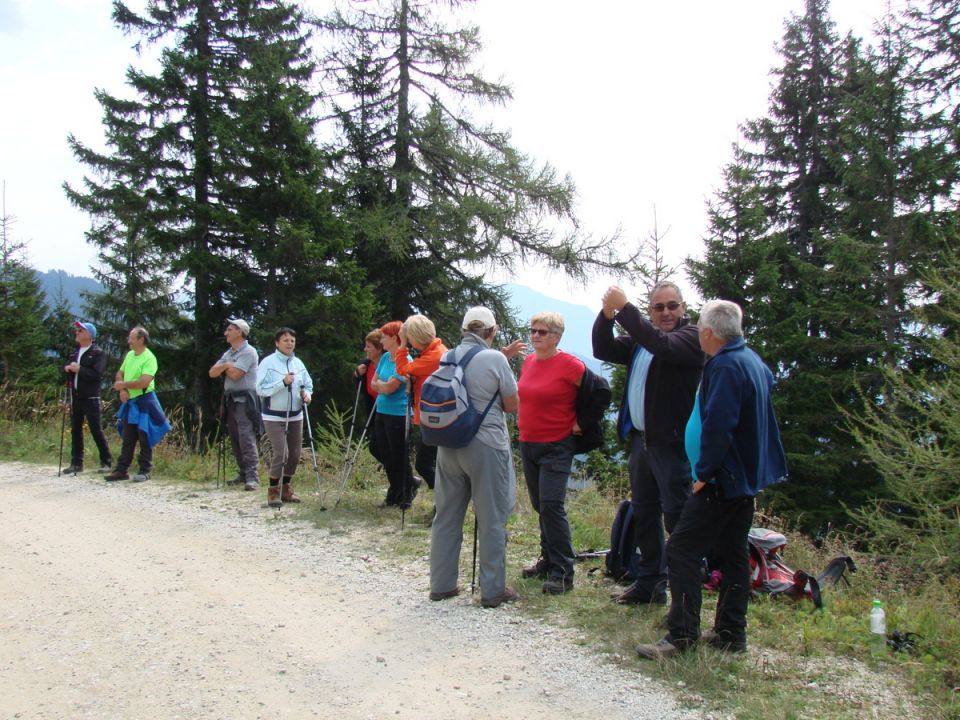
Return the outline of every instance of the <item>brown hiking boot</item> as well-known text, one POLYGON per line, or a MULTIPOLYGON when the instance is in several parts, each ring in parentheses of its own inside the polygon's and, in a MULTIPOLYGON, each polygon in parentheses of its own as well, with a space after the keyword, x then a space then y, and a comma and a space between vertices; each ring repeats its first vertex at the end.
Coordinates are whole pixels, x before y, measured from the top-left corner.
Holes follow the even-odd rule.
POLYGON ((496 608, 505 603, 513 602, 519 598, 519 594, 512 588, 507 586, 500 595, 490 598, 481 598, 481 606, 484 608, 496 608))
POLYGON ((279 486, 270 486, 268 489, 268 506, 274 508, 278 508, 282 506, 281 494, 281 490, 279 486))
POLYGON ((285 503, 301 503, 301 499, 293 493, 292 488, 290 483, 283 483, 282 488, 281 501, 285 503))
POLYGON ((549 563, 542 555, 534 564, 523 568, 521 572, 521 577, 525 579, 535 578, 545 580, 549 578, 549 563))

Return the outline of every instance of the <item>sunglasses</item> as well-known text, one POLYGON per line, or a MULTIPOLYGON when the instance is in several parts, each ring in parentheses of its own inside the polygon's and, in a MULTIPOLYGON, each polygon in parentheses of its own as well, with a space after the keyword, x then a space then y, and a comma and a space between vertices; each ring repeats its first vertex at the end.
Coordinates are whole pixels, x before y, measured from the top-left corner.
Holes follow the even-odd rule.
POLYGON ((535 328, 529 328, 530 335, 535 336, 545 336, 553 333, 555 331, 545 329, 535 328))
POLYGON ((658 303, 650 305, 650 309, 656 312, 663 312, 665 309, 671 311, 671 312, 676 310, 680 307, 682 303, 673 301, 666 303, 658 303))

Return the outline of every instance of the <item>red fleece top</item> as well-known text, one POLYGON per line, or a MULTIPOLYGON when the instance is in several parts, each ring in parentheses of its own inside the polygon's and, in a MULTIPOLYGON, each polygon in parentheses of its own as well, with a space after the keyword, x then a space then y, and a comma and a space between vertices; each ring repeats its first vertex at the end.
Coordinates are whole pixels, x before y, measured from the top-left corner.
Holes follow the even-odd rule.
POLYGON ((555 356, 545 360, 539 360, 534 352, 525 359, 518 384, 519 394, 519 408, 518 423, 520 440, 524 442, 556 442, 569 436, 576 421, 575 402, 578 388, 577 384, 584 372, 584 364, 576 357, 559 350, 555 356))

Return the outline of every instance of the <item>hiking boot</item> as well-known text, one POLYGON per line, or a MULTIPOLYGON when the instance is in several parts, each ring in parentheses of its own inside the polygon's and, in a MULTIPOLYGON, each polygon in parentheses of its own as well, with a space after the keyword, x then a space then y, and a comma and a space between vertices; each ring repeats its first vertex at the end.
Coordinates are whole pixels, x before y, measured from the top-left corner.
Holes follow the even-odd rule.
POLYGON ((573 589, 574 585, 573 576, 568 577, 551 577, 543 584, 542 589, 543 593, 557 595, 563 594, 569 592, 573 589))
POLYGON ((636 652, 638 656, 645 659, 660 660, 676 657, 681 654, 682 649, 673 643, 666 637, 654 644, 642 644, 636 647, 636 652))
POLYGON ((244 479, 242 475, 239 475, 229 480, 226 480, 225 483, 227 485, 239 485, 244 483, 244 479))
POLYGON ((127 472, 123 471, 116 470, 104 476, 105 481, 111 482, 114 481, 119 481, 128 480, 129 476, 127 472))
POLYGON ((112 468, 112 464, 113 463, 109 462, 102 465, 97 471, 98 474, 105 474, 110 473, 112 468))
POLYGON ((83 467, 72 464, 62 471, 62 475, 76 475, 83 471, 83 467))
POLYGON ((454 589, 446 591, 431 591, 428 598, 432 601, 440 601, 455 597, 460 594, 461 591, 459 587, 455 587, 454 589))
POLYGON ((294 494, 290 483, 282 483, 281 498, 282 503, 301 503, 301 499, 294 494))
POLYGON ((279 486, 270 486, 268 489, 268 506, 274 508, 278 508, 282 507, 281 490, 279 486))
POLYGON ((145 472, 141 472, 134 475, 131 482, 142 482, 146 481, 150 479, 150 474, 145 472))
POLYGON ((665 591, 659 590, 652 593, 638 586, 638 582, 634 582, 623 591, 612 596, 614 601, 619 604, 646 604, 665 605, 667 602, 667 596, 665 591))
POLYGON ((526 567, 521 570, 521 574, 522 578, 527 579, 535 578, 545 580, 549 578, 549 563, 542 555, 533 565, 526 567))
POLYGON ((501 604, 515 601, 519 598, 519 594, 513 589, 507 586, 501 594, 490 598, 481 598, 481 607, 491 609, 499 607, 501 604))
POLYGON ((247 480, 244 484, 244 491, 253 491, 257 490, 259 486, 259 482, 256 480, 247 480))
POLYGON ((719 633, 713 628, 702 633, 699 640, 701 644, 705 644, 719 651, 738 654, 747 652, 747 642, 728 639, 719 633))

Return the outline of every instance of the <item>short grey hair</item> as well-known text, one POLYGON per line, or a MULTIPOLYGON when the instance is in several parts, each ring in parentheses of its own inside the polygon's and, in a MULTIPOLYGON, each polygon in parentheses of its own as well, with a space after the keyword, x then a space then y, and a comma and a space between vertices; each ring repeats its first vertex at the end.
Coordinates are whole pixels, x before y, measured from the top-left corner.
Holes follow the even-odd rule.
POLYGON ((150 336, 148 331, 141 325, 137 325, 130 330, 135 333, 138 338, 143 340, 145 345, 149 345, 150 341, 150 336))
POLYGON ((667 288, 673 289, 677 294, 679 300, 682 304, 684 302, 681 289, 677 284, 671 281, 659 281, 651 289, 648 295, 648 302, 652 303, 654 295, 662 289, 667 288))
POLYGON ((551 311, 545 311, 534 314, 530 320, 531 326, 536 323, 540 323, 546 325, 549 330, 562 335, 565 328, 563 316, 560 313, 551 311))
POLYGON ((733 302, 725 300, 710 300, 701 308, 699 322, 700 326, 710 329, 716 337, 725 340, 730 340, 743 335, 742 324, 742 311, 739 305, 733 302))

